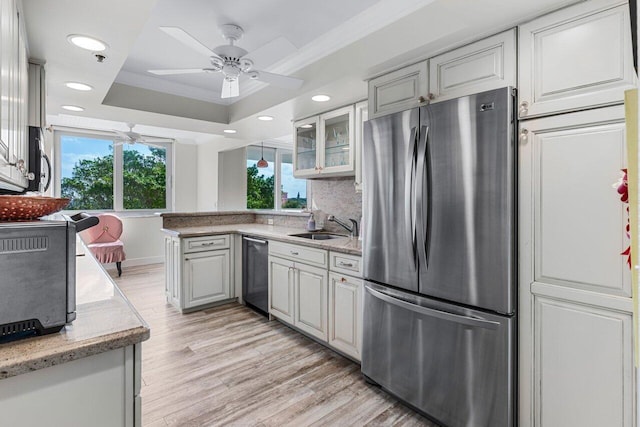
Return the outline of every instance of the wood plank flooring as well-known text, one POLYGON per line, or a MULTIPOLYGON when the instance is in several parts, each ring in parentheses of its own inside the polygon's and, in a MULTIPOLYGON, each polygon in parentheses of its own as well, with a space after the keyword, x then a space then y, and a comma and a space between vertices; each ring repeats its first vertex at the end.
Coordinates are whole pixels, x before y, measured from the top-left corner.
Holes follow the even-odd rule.
POLYGON ((115 281, 151 327, 151 338, 142 345, 142 418, 144 426, 351 426, 436 426, 426 419, 363 380, 358 365, 296 332, 277 321, 270 321, 238 303, 234 303, 183 315, 164 301, 164 270, 161 264, 149 266, 131 267, 125 269, 121 278, 114 277, 115 281))

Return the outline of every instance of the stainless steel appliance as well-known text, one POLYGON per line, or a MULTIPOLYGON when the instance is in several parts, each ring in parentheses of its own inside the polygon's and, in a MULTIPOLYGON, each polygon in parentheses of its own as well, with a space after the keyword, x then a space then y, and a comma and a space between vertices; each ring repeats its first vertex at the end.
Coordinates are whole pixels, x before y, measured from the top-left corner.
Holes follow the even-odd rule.
POLYGON ((367 121, 365 125, 363 149, 365 182, 363 254, 365 289, 362 372, 367 378, 445 426, 512 426, 515 422, 515 334, 516 280, 515 167, 516 151, 514 138, 513 89, 505 88, 442 102, 367 121))
POLYGON ((99 218, 79 213, 67 221, 39 220, 24 222, 0 222, 0 296, 0 338, 30 333, 45 334, 59 331, 65 324, 74 320, 76 316, 75 279, 76 233, 97 224, 99 218))
POLYGON ((243 263, 242 286, 243 301, 249 306, 260 311, 263 315, 268 315, 268 241, 248 236, 243 236, 243 263))

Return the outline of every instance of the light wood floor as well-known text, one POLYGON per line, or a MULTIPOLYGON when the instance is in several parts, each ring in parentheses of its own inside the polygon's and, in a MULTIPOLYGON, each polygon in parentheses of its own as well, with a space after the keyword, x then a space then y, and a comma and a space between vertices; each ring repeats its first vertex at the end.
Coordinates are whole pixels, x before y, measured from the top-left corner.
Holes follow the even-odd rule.
POLYGON ((234 303, 183 315, 165 302, 163 265, 158 265, 126 268, 121 278, 113 277, 151 328, 151 338, 142 345, 142 417, 144 426, 208 426, 212 425, 261 426, 436 426, 378 389, 365 383, 361 376, 358 365, 294 331, 276 321, 270 321, 238 303, 234 303))

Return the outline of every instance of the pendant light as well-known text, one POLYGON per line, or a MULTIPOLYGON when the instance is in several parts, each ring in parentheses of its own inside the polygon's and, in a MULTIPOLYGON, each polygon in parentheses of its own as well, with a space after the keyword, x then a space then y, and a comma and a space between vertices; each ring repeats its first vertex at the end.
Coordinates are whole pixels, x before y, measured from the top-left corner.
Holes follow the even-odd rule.
POLYGON ((264 168, 268 167, 269 164, 268 163, 264 158, 264 144, 262 141, 262 151, 261 158, 257 163, 257 167, 260 168, 264 168))

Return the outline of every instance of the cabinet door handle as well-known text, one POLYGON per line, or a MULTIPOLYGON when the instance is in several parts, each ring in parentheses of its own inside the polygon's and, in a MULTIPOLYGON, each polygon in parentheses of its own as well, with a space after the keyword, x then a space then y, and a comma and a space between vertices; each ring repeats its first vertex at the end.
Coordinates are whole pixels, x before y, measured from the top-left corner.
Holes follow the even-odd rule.
POLYGON ((294 251, 290 251, 291 255, 299 255, 299 253, 294 251))
POLYGON ((519 110, 519 116, 526 115, 528 111, 528 103, 527 101, 523 101, 520 103, 519 110))
POLYGON ((345 282, 347 282, 347 279, 346 279, 343 277, 339 280, 344 283, 345 282))
POLYGON ((348 263, 340 261, 339 264, 340 266, 349 267, 353 267, 353 264, 352 263, 348 263))
POLYGON ((200 245, 202 246, 211 246, 215 244, 215 242, 205 242, 200 245))
POLYGON ((528 137, 529 131, 526 129, 521 129, 520 133, 519 138, 522 143, 526 143, 528 141, 528 137))

